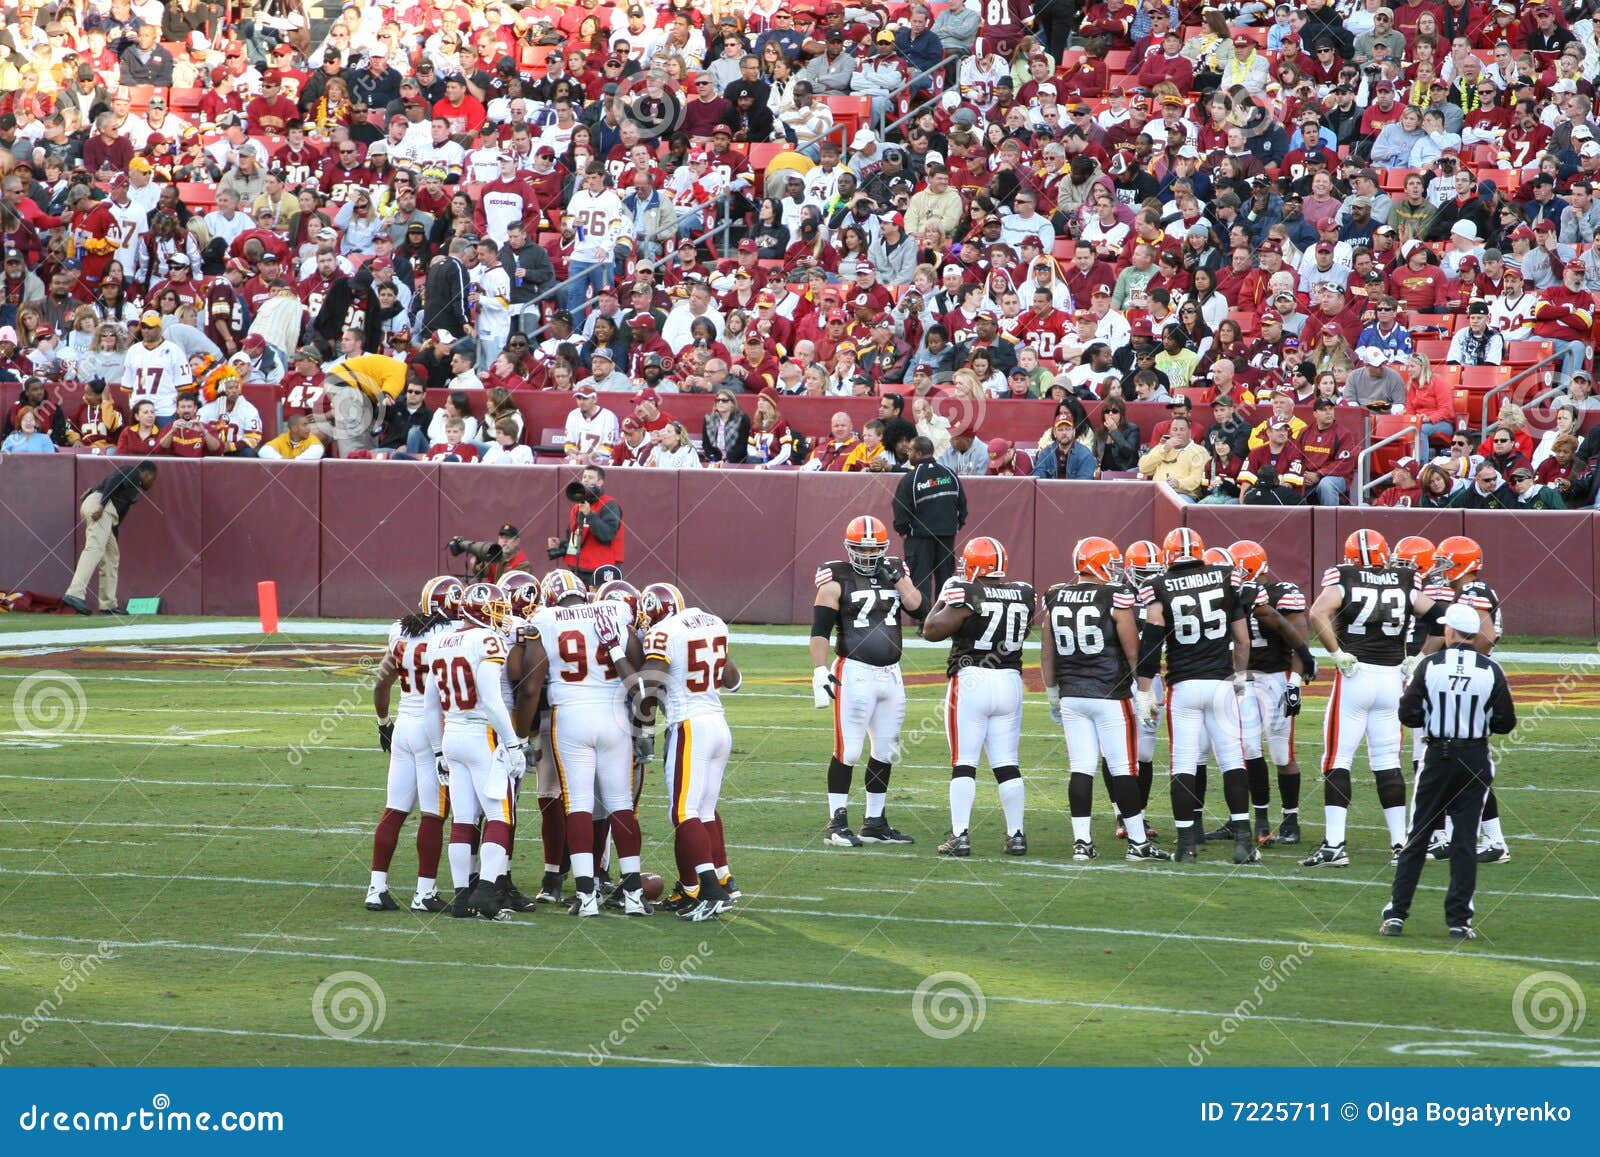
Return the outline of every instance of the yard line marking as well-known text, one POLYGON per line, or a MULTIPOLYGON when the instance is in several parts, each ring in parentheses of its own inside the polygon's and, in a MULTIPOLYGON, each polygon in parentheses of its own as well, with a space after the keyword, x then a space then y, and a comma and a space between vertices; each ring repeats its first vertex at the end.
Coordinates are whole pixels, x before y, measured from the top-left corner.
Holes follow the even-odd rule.
MULTIPOLYGON (((120 744, 134 744, 187 743, 192 740, 226 735, 259 734, 257 729, 215 729, 196 731, 176 731, 132 738, 123 733, 102 733, 75 731, 69 734, 55 735, 33 730, 0 730, 0 737, 13 738, 34 738, 47 737, 52 740, 68 739, 73 741, 88 740, 104 743, 108 741, 120 744)), ((196 746, 223 746, 240 747, 245 745, 233 744, 196 744, 196 746)))
MULTIPOLYGON (((133 784, 147 786, 168 786, 209 788, 226 787, 257 789, 355 791, 368 792, 385 790, 381 783, 369 786, 320 784, 312 785, 281 782, 252 782, 217 780, 171 780, 135 777, 106 777, 67 775, 53 776, 22 775, 10 773, 0 773, 0 780, 40 781, 58 784, 67 782, 133 784)), ((217 745, 231 747, 238 745, 217 745)))
MULTIPOLYGON (((123 829, 138 828, 185 831, 194 830, 199 831, 269 833, 277 832, 294 834, 363 836, 372 834, 370 827, 345 826, 318 828, 281 825, 249 825, 140 821, 92 821, 29 819, 17 817, 0 817, 0 824, 18 824, 24 826, 102 827, 123 829)), ((73 842, 98 843, 107 841, 83 840, 73 842)), ((126 846, 124 841, 115 841, 120 845, 126 846)))
MULTIPOLYGON (((249 949, 217 945, 170 942, 111 942, 69 937, 0 932, 0 938, 36 942, 100 945, 117 949, 168 949, 231 954, 272 955, 298 959, 347 962, 414 967, 473 968, 498 971, 615 976, 648 980, 673 979, 686 983, 722 984, 737 987, 794 989, 878 996, 912 997, 918 994, 916 989, 840 984, 820 981, 726 977, 697 972, 666 973, 635 970, 584 968, 469 960, 431 960, 366 956, 357 954, 309 952, 286 949, 249 949)), ((1136 1004, 1020 996, 985 992, 987 1001, 998 1003, 1196 1017, 1215 1020, 1220 1016, 1217 1009, 1192 1009, 1136 1004)), ((1525 1041, 1525 1034, 1503 1031, 1345 1020, 1328 1018, 1259 1014, 1246 1019, 1392 1032, 1434 1032, 1466 1037, 1489 1036, 1525 1041)), ((411 935, 402 929, 378 925, 366 930, 395 934, 411 935)), ((1574 1043, 1600 1045, 1600 1039, 1563 1038, 1574 1043)), ((218 1030, 245 1034, 249 1030, 218 1030)), ((1489 955, 1472 951, 1474 957, 1489 955)))
MULTIPOLYGON (((320 1034, 123 1021, 45 1016, 32 1018, 43 1024, 55 1023, 79 1026, 122 1028, 137 1030, 240 1037, 253 1037, 330 1044, 350 1044, 397 1048, 435 1048, 501 1054, 566 1058, 592 1062, 591 1053, 520 1046, 490 1046, 434 1041, 425 1041, 388 1038, 356 1037, 340 1040, 320 1034)), ((707 1064, 702 1060, 614 1055, 607 1058, 618 1062, 682 1066, 707 1064)), ((744 1067, 721 1062, 710 1062, 719 1067, 744 1067)))

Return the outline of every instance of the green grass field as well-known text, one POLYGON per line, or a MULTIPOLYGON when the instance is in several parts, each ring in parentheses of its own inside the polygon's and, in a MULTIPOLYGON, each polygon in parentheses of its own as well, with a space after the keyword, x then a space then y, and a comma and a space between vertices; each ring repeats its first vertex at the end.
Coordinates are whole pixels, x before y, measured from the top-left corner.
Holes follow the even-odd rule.
MULTIPOLYGON (((906 751, 894 775, 889 817, 918 840, 915 848, 843 850, 821 846, 829 716, 813 710, 799 630, 792 645, 733 644, 746 688, 728 701, 736 748, 721 808, 744 901, 726 922, 691 926, 671 918, 578 920, 546 910, 501 924, 363 910, 373 825, 382 806, 386 760, 376 747, 364 659, 379 647, 371 636, 225 637, 5 652, 7 633, 104 624, 10 615, 0 622, 0 701, 10 705, 0 777, 0 1063, 29 1065, 662 1063, 793 1064, 1549 1064, 1600 1060, 1600 1029, 1575 1014, 1585 996, 1600 1016, 1596 851, 1600 846, 1600 786, 1593 774, 1600 680, 1551 665, 1519 667, 1518 701, 1529 721, 1500 759, 1501 802, 1514 860, 1481 870, 1476 943, 1455 946, 1442 935, 1443 866, 1429 866, 1407 937, 1382 941, 1375 932, 1389 877, 1385 836, 1369 777, 1358 769, 1349 869, 1311 873, 1294 865, 1310 847, 1268 850, 1262 867, 1235 868, 1213 850, 1194 868, 1124 863, 1097 791, 1098 864, 1071 863, 1064 755, 1040 695, 1030 696, 1024 736, 1031 856, 1005 858, 993 781, 981 770, 971 860, 941 860, 948 762, 940 715, 942 651, 910 651, 906 751), (1545 1032, 1563 990, 1574 1014, 1558 1037, 1545 1032)), ((1321 792, 1315 777, 1325 679, 1298 726, 1308 841, 1320 838, 1321 792)), ((647 869, 673 873, 658 767, 643 803, 647 869)), ((516 870, 527 891, 538 881, 537 815, 529 805, 516 870)), ((390 871, 397 898, 408 903, 415 870, 412 820, 390 871)), ((1170 843, 1164 776, 1153 795, 1152 819, 1170 843)))

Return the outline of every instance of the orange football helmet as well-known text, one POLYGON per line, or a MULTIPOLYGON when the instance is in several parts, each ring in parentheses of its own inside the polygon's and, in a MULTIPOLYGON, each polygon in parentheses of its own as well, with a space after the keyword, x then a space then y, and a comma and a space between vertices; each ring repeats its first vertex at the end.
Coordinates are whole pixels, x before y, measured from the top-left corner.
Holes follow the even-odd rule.
POLYGON ((1483 559, 1481 547, 1475 540, 1465 536, 1449 536, 1439 543, 1435 553, 1436 561, 1443 566, 1445 579, 1451 583, 1470 576, 1481 570, 1483 559))
POLYGON ((860 574, 870 575, 876 572, 880 562, 887 553, 889 545, 888 528, 880 518, 864 515, 853 518, 847 526, 845 534, 845 543, 847 556, 853 568, 860 574))
POLYGON ((1242 578, 1247 581, 1255 580, 1268 571, 1268 559, 1264 548, 1255 540, 1241 540, 1231 545, 1228 549, 1242 578))
POLYGON ((630 622, 642 626, 639 602, 640 598, 638 590, 629 583, 620 579, 612 579, 600 584, 593 592, 593 602, 610 601, 622 602, 627 607, 630 622))
POLYGON ((1347 563, 1370 567, 1381 567, 1388 564, 1390 554, 1387 542, 1382 534, 1373 530, 1362 529, 1352 533, 1347 538, 1344 545, 1344 555, 1347 563))
POLYGON ((1160 573, 1162 566, 1159 549, 1154 542, 1147 540, 1139 540, 1131 543, 1124 553, 1124 563, 1127 573, 1136 580, 1143 581, 1154 577, 1160 573))
POLYGON ((460 603, 460 612, 463 619, 474 626, 496 630, 502 629, 511 613, 511 606, 505 591, 496 583, 475 583, 464 590, 460 603))
POLYGON ((501 576, 499 584, 505 592, 513 614, 520 618, 528 618, 543 605, 542 596, 539 580, 530 573, 518 570, 509 572, 501 576))
POLYGON ((963 549, 961 559, 963 578, 971 580, 987 577, 1004 577, 1007 569, 1007 555, 1004 547, 997 539, 987 536, 981 536, 970 540, 963 549))
POLYGON ((1113 541, 1103 537, 1091 536, 1080 540, 1074 549, 1074 566, 1076 574, 1093 578, 1103 583, 1114 581, 1121 575, 1123 563, 1122 553, 1113 541))
POLYGON ((1169 532, 1163 539, 1161 551, 1162 564, 1169 567, 1176 562, 1185 559, 1203 561, 1206 548, 1202 538, 1198 533, 1186 527, 1179 527, 1169 532))
POLYGON ((460 579, 452 576, 438 576, 428 581, 423 587, 419 607, 421 614, 438 613, 450 618, 455 618, 464 586, 460 579))
POLYGON ((555 607, 572 598, 583 600, 587 598, 587 592, 582 581, 570 571, 559 569, 547 573, 541 583, 541 590, 545 606, 555 607))
POLYGON ((654 625, 675 614, 682 612, 687 604, 680 590, 673 584, 659 582, 646 585, 638 595, 638 617, 645 625, 654 625))
POLYGON ((1396 563, 1411 566, 1420 576, 1427 576, 1433 571, 1435 563, 1435 547, 1429 539, 1415 535, 1408 535, 1398 541, 1394 548, 1393 558, 1396 563))

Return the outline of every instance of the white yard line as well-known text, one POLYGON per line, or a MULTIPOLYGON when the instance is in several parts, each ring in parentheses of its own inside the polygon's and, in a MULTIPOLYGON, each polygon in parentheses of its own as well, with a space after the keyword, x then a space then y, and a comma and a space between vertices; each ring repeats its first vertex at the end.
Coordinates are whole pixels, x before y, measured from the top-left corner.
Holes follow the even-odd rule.
MULTIPOLYGON (((828 983, 823 981, 726 977, 701 973, 570 967, 472 960, 433 960, 262 948, 255 949, 197 943, 163 942, 150 943, 106 941, 0 932, 0 939, 105 946, 112 949, 209 952, 244 955, 269 955, 296 959, 388 965, 406 968, 430 967, 591 976, 611 976, 649 981, 673 978, 684 983, 814 991, 877 996, 916 997, 917 989, 828 983)), ((1524 1034, 1502 1031, 1269 1014, 1264 1013, 1240 1019, 1390 1032, 1433 1032, 1470 1037, 1488 1036, 1518 1040, 1526 1039, 1524 1034)), ((1228 1011, 985 993, 986 1001, 996 1003, 1194 1017, 1215 1020, 1228 1011)), ((1600 1040, 1563 1038, 1577 1044, 1600 1044, 1600 1040)), ((404 934, 403 930, 375 925, 382 932, 404 934)), ((249 1030, 219 1030, 252 1036, 249 1030)), ((1489 954, 1468 951, 1467 955, 1477 957, 1489 954)), ((305 1039, 327 1039, 306 1034, 305 1039)))

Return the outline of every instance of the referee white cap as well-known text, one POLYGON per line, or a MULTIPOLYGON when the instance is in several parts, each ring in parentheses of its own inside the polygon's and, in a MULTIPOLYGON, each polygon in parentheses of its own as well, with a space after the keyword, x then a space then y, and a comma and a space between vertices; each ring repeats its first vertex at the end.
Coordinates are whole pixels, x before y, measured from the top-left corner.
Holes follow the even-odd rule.
POLYGON ((1461 635, 1476 635, 1480 628, 1480 619, 1478 613, 1470 607, 1457 603, 1449 607, 1444 616, 1444 625, 1461 635))

